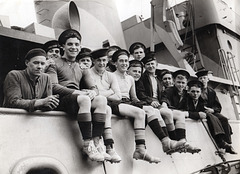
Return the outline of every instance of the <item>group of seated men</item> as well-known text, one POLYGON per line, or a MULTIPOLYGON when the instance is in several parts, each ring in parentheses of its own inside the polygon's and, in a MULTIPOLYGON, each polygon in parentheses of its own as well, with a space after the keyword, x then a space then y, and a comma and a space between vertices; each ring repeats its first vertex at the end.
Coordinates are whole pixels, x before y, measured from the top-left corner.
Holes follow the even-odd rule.
POLYGON ((188 82, 190 75, 186 70, 178 70, 173 73, 167 70, 157 70, 157 62, 154 53, 145 53, 147 48, 141 43, 137 42, 131 45, 129 52, 117 46, 111 46, 108 48, 103 48, 91 51, 89 48, 81 48, 81 41, 82 37, 78 31, 72 29, 68 29, 61 33, 58 40, 50 41, 44 44, 43 48, 35 48, 31 50, 26 54, 25 59, 26 69, 22 70, 14 70, 9 72, 5 79, 4 86, 4 107, 17 108, 25 109, 30 112, 37 110, 47 111, 54 110, 64 111, 71 117, 77 120, 83 141, 83 153, 87 155, 91 160, 101 162, 105 160, 112 162, 120 162, 121 158, 117 153, 113 146, 114 142, 112 134, 111 117, 114 114, 119 117, 128 117, 133 118, 133 125, 135 136, 135 150, 133 154, 134 159, 144 160, 153 163, 159 163, 160 159, 147 153, 145 142, 145 126, 149 126, 162 144, 162 148, 165 153, 170 154, 176 152, 183 152, 196 153, 202 150, 197 147, 193 147, 186 139, 185 118, 190 118, 195 120, 202 119, 207 119, 207 123, 212 136, 219 148, 225 149, 227 153, 236 154, 231 144, 231 137, 232 131, 227 118, 220 114, 221 110, 221 105, 214 90, 208 86, 208 71, 200 71, 196 73, 198 80, 192 80, 188 82))

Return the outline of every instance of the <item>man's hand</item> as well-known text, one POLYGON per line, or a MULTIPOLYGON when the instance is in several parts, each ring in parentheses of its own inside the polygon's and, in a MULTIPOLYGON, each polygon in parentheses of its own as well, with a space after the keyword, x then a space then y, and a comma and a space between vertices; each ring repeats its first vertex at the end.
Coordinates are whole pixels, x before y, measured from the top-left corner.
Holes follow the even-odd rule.
POLYGON ((93 90, 84 89, 81 91, 87 92, 87 94, 92 101, 97 95, 95 91, 93 90))
POLYGON ((206 114, 207 113, 214 113, 214 110, 211 108, 204 106, 206 114))
POLYGON ((151 103, 151 107, 152 106, 155 108, 157 108, 161 106, 159 102, 158 101, 154 101, 151 103))
POLYGON ((37 109, 46 110, 52 110, 56 108, 59 104, 59 100, 58 97, 60 96, 56 95, 52 95, 50 96, 49 96, 43 99, 40 99, 36 100, 34 107, 37 109))
POLYGON ((200 119, 206 119, 207 115, 207 114, 203 112, 199 112, 200 119))

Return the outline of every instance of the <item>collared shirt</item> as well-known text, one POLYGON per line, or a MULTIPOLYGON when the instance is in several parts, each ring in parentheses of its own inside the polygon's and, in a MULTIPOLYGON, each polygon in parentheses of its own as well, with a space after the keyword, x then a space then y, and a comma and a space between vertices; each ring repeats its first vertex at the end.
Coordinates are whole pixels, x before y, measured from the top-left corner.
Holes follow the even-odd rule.
POLYGON ((25 109, 31 112, 35 110, 34 106, 36 99, 46 98, 47 96, 52 95, 52 88, 50 79, 48 75, 43 73, 34 83, 30 78, 29 75, 26 70, 22 70, 18 71, 17 70, 13 70, 8 73, 5 80, 4 85, 4 101, 3 105, 4 107, 25 109))
POLYGON ((73 62, 69 64, 69 62, 67 62, 66 58, 60 58, 55 61, 56 65, 55 67, 49 67, 48 71, 46 72, 50 75, 52 83, 53 83, 53 93, 62 95, 62 96, 70 94, 74 92, 74 90, 79 90, 80 88, 80 84, 81 80, 84 80, 86 85, 88 89, 92 89, 96 87, 95 86, 93 79, 90 75, 89 70, 82 70, 77 62, 73 62))
POLYGON ((152 97, 157 99, 158 97, 158 91, 157 93, 158 89, 157 90, 158 87, 156 77, 157 76, 153 76, 151 75, 149 76, 152 84, 153 95, 154 96, 152 97))
POLYGON ((114 94, 115 94, 120 97, 121 95, 121 93, 119 87, 118 82, 115 76, 112 72, 105 71, 101 74, 99 74, 95 68, 96 67, 92 67, 90 70, 91 76, 93 77, 95 84, 96 84, 99 91, 99 94, 104 96, 107 97, 106 95, 107 91, 112 90, 114 94))

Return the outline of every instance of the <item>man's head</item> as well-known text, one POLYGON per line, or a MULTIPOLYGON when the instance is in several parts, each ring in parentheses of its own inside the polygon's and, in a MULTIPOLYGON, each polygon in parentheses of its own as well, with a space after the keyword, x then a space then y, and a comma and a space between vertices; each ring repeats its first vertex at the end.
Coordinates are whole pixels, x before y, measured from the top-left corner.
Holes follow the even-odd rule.
POLYGON ((59 44, 62 46, 64 53, 63 57, 74 60, 81 50, 81 40, 82 38, 79 32, 73 29, 69 29, 62 32, 58 39, 59 44))
POLYGON ((209 71, 205 70, 201 70, 203 71, 198 71, 196 74, 196 76, 199 78, 197 79, 203 83, 203 87, 206 88, 208 86, 209 78, 208 73, 209 75, 209 71))
POLYGON ((144 65, 145 70, 149 73, 151 74, 155 74, 157 66, 157 62, 155 56, 153 52, 149 53, 141 60, 144 65))
POLYGON ((95 69, 98 71, 104 71, 106 67, 108 62, 107 51, 109 49, 101 48, 103 49, 99 49, 92 52, 92 55, 95 69))
POLYGON ((112 54, 113 56, 114 52, 117 52, 115 51, 122 49, 118 46, 115 45, 111 46, 110 46, 107 51, 107 55, 110 61, 112 58, 112 54))
POLYGON ((43 48, 45 51, 47 55, 47 59, 56 59, 61 57, 60 53, 60 49, 61 49, 59 44, 57 40, 51 40, 47 42, 43 45, 43 48))
POLYGON ((176 88, 177 88, 179 92, 181 92, 186 88, 188 79, 189 79, 190 75, 186 70, 178 70, 173 73, 174 84, 176 88))
POLYGON ((139 60, 140 60, 145 57, 145 52, 146 48, 144 44, 139 42, 136 42, 132 44, 129 49, 130 54, 132 54, 134 58, 134 59, 139 60))
POLYGON ((162 71, 160 77, 162 81, 164 87, 167 88, 173 86, 173 79, 172 74, 169 70, 165 69, 163 70, 162 71))
POLYGON ((82 64, 87 68, 91 68, 92 64, 92 56, 91 52, 92 53, 90 49, 88 48, 82 48, 79 54, 77 55, 76 60, 80 65, 80 68, 82 64))
POLYGON ((129 61, 129 63, 128 74, 132 76, 136 82, 137 81, 140 79, 140 78, 142 74, 143 69, 143 65, 141 61, 137 60, 133 60, 129 61))
POLYGON ((127 50, 122 49, 117 51, 113 54, 112 58, 112 62, 113 61, 115 65, 117 70, 121 72, 126 72, 129 66, 129 57, 130 55, 127 50))
POLYGON ((25 59, 25 63, 27 67, 26 69, 30 76, 30 77, 35 78, 41 75, 44 71, 46 64, 46 53, 43 49, 39 48, 36 48, 31 50, 26 54, 25 59))
POLYGON ((188 87, 188 92, 192 99, 194 100, 198 100, 201 95, 202 90, 203 86, 202 82, 201 82, 197 80, 191 80, 193 81, 189 81, 187 85, 188 87))

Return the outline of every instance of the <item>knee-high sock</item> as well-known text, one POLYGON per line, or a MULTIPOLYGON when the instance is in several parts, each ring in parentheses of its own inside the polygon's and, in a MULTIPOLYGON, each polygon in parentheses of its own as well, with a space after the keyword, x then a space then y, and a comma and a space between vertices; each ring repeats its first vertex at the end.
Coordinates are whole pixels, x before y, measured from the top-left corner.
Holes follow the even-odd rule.
POLYGON ((183 129, 177 128, 176 131, 176 139, 178 140, 187 138, 186 137, 186 133, 185 129, 183 129))
POLYGON ((160 140, 162 140, 165 136, 166 138, 166 136, 163 130, 158 121, 158 119, 155 119, 153 120, 148 123, 150 127, 154 133, 159 139, 160 140))
POLYGON ((166 136, 169 136, 168 132, 166 127, 162 127, 162 129, 166 136))
POLYGON ((106 119, 106 114, 100 113, 93 113, 92 116, 92 123, 93 127, 92 131, 92 135, 93 139, 95 137, 101 137, 103 133, 105 121, 106 119))
POLYGON ((110 145, 112 148, 112 144, 114 144, 114 142, 112 136, 112 131, 111 127, 107 127, 105 128, 104 129, 103 135, 104 139, 104 143, 106 147, 107 146, 110 145))
POLYGON ((135 141, 136 145, 145 145, 145 129, 143 128, 136 128, 134 129, 135 135, 135 141))
POLYGON ((83 139, 83 140, 90 139, 92 138, 92 134, 91 119, 91 114, 89 113, 82 113, 77 115, 77 119, 80 129, 83 139))

